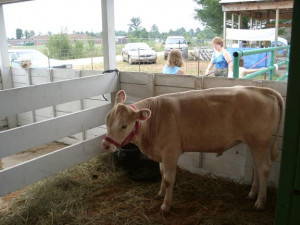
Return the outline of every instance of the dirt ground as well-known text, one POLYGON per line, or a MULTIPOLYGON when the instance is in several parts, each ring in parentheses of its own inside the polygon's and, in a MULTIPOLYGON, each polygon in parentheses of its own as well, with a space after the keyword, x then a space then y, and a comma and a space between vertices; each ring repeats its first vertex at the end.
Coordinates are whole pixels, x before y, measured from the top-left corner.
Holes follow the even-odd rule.
MULTIPOLYGON (((27 150, 14 155, 10 156, 0 159, 0 170, 8 168, 27 161, 32 159, 46 154, 62 148, 66 146, 65 144, 57 142, 52 142, 47 144, 33 148, 27 150)), ((1 198, 0 199, 0 203, 9 201, 20 194, 22 192, 22 188, 21 190, 11 193, 1 198)))
POLYGON ((0 161, 0 169, 5 169, 13 166, 27 161, 37 157, 54 151, 62 148, 66 146, 65 144, 56 142, 52 142, 38 147, 32 148, 17 154, 3 158, 0 161))

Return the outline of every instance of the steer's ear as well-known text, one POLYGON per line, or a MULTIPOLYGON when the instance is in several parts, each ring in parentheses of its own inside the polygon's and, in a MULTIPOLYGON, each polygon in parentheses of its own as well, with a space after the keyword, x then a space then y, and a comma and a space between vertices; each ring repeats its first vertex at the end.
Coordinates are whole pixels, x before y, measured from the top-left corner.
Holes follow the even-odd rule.
POLYGON ((126 99, 126 94, 124 90, 120 90, 116 95, 115 100, 115 105, 119 103, 125 104, 124 103, 126 99))
POLYGON ((142 109, 138 111, 137 112, 137 119, 140 120, 144 121, 150 118, 151 114, 151 111, 148 109, 142 109))

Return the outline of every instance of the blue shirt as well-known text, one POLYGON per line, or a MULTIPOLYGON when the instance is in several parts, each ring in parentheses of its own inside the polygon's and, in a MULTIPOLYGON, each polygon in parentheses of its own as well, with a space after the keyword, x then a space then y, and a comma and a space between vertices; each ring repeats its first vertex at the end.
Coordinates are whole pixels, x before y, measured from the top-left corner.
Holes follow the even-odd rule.
POLYGON ((176 66, 173 67, 169 66, 166 65, 163 70, 163 73, 166 74, 177 74, 180 69, 180 67, 176 66))
POLYGON ((214 50, 213 59, 213 63, 215 66, 215 68, 219 69, 228 68, 228 64, 223 54, 224 51, 222 51, 220 55, 217 58, 214 50))

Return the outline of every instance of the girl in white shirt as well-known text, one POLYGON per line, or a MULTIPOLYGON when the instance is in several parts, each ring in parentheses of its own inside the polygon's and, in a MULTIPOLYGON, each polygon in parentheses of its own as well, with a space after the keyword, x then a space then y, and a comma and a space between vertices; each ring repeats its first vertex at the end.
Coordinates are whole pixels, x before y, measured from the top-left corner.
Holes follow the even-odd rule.
MULTIPOLYGON (((256 72, 262 69, 264 68, 256 69, 248 69, 244 68, 244 61, 243 57, 240 57, 239 66, 239 78, 243 78, 245 75, 256 72)), ((233 71, 231 70, 229 70, 228 75, 228 77, 233 78, 233 71)))

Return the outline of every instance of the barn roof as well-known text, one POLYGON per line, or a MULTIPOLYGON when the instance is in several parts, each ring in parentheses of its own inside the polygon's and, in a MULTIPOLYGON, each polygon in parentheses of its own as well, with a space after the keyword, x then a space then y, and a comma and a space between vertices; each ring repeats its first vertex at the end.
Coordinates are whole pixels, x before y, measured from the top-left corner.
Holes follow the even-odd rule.
POLYGON ((292 19, 293 5, 293 1, 291 0, 269 0, 265 1, 259 0, 220 0, 220 4, 222 5, 222 9, 224 12, 228 12, 238 14, 242 14, 240 15, 250 17, 252 16, 258 19, 275 19, 276 13, 275 14, 276 9, 280 9, 280 16, 279 14, 280 19, 292 19))
POLYGON ((31 1, 33 0, 0 0, 0 4, 4 4, 15 3, 20 2, 31 1))

